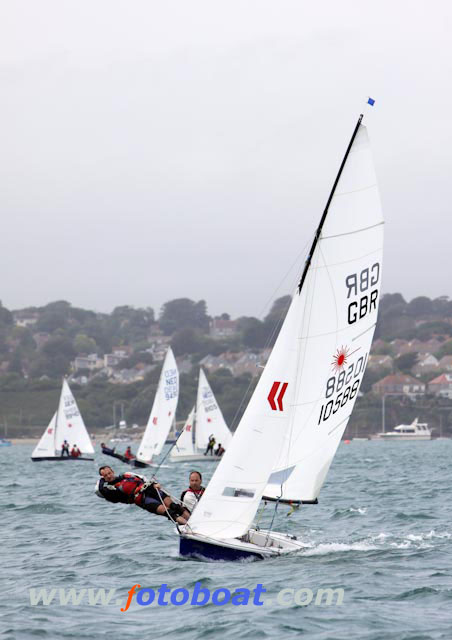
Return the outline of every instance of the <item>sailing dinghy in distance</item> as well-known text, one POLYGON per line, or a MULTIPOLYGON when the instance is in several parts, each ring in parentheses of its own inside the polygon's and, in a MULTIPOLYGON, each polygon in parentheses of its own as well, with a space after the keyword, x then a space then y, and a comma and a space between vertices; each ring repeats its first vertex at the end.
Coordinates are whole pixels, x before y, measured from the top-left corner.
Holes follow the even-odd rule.
POLYGON ((212 560, 262 559, 301 550, 304 546, 294 536, 256 529, 252 523, 262 497, 274 498, 277 508, 280 501, 315 503, 353 408, 364 372, 377 318, 381 273, 383 238, 383 219, 367 133, 360 115, 319 224, 297 288, 271 355, 231 443, 187 525, 179 527, 180 555, 212 560))
POLYGON ((179 374, 176 361, 173 353, 170 347, 169 347, 166 355, 153 404, 144 434, 138 449, 136 460, 134 460, 135 466, 146 466, 150 465, 153 457, 160 454, 164 445, 175 417, 179 394, 179 374))
POLYGON ((34 450, 31 457, 32 461, 91 461, 95 458, 85 456, 94 454, 94 449, 74 397, 66 379, 64 379, 58 408, 41 438, 34 450), (65 439, 69 444, 69 448, 76 444, 83 455, 78 457, 66 456, 61 457, 61 448, 65 439))
POLYGON ((223 448, 227 449, 232 438, 232 434, 227 426, 220 408, 202 368, 201 367, 199 377, 196 408, 193 408, 175 445, 171 451, 170 460, 174 462, 203 461, 217 462, 222 458, 215 455, 204 455, 211 435, 215 438, 217 445, 221 444, 223 448), (193 442, 193 429, 195 434, 195 446, 193 442))
POLYGON ((167 438, 175 417, 179 393, 179 374, 176 361, 172 351, 169 346, 163 365, 154 401, 144 434, 141 440, 136 459, 128 459, 120 454, 102 451, 104 455, 114 457, 134 467, 144 468, 152 465, 152 457, 160 454, 167 438))

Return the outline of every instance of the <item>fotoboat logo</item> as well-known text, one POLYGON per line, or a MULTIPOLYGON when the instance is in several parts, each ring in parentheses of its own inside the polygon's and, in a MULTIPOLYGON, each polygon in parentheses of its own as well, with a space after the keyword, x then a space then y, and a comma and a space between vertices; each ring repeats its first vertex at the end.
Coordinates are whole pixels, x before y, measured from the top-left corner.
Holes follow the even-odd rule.
POLYGON ((77 589, 73 588, 29 588, 30 606, 116 606, 122 614, 127 612, 133 603, 141 607, 155 606, 179 606, 186 605, 199 607, 211 604, 218 606, 251 606, 258 607, 267 606, 286 607, 314 605, 321 606, 342 605, 344 598, 344 588, 320 588, 315 591, 309 588, 285 588, 272 596, 262 584, 258 584, 253 588, 222 588, 210 589, 197 582, 192 590, 184 588, 171 588, 166 583, 154 588, 146 588, 137 583, 123 595, 119 594, 116 589, 90 588, 77 589))
POLYGON ((288 386, 288 382, 283 382, 275 381, 273 384, 267 399, 273 411, 277 411, 278 410, 282 412, 284 410, 283 405, 283 399, 286 392, 288 386), (276 403, 274 402, 276 397, 276 403))

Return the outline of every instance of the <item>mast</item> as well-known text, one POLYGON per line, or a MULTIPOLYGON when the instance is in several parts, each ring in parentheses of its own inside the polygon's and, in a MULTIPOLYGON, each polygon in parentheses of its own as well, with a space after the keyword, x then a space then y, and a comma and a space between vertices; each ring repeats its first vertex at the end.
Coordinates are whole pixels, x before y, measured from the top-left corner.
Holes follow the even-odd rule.
POLYGON ((363 118, 363 114, 360 114, 351 138, 334 183, 328 199, 318 227, 309 253, 305 263, 305 265, 298 287, 298 292, 300 295, 316 247, 327 215, 328 211, 330 205, 339 181, 348 157, 352 146, 357 134, 363 118))

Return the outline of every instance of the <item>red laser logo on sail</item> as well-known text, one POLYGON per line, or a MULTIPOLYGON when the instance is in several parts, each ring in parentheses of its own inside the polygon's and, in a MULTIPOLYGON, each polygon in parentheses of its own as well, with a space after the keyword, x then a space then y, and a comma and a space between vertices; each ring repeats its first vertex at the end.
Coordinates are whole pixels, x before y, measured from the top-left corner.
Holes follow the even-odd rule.
POLYGON ((273 384, 267 399, 272 409, 276 411, 276 410, 283 411, 283 398, 288 386, 287 382, 282 383, 276 380, 273 384), (277 396, 276 401, 278 406, 276 406, 275 399, 276 394, 277 396))
POLYGON ((347 359, 349 355, 349 348, 343 346, 337 350, 336 354, 333 356, 333 360, 331 364, 334 371, 337 372, 342 370, 347 363, 347 359))

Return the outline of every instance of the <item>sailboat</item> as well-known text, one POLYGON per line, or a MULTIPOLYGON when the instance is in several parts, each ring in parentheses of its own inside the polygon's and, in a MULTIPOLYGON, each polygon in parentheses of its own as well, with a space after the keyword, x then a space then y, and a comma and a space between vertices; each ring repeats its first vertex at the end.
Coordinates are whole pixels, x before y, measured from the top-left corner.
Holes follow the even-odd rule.
POLYGON ((87 456, 94 454, 94 449, 76 402, 66 379, 64 378, 58 408, 31 456, 32 461, 91 461, 95 459, 87 456), (62 443, 66 440, 70 447, 77 445, 83 455, 78 457, 61 456, 62 443))
POLYGON ((231 442, 198 505, 187 524, 178 528, 181 556, 212 560, 264 559, 302 550, 304 544, 294 536, 269 530, 261 530, 252 523, 262 498, 275 501, 275 511, 281 503, 315 504, 353 409, 365 369, 377 318, 380 289, 384 225, 367 132, 360 115, 322 215, 290 306, 270 357, 231 442))
POLYGON ((175 417, 179 393, 179 374, 177 364, 170 346, 165 357, 154 401, 145 430, 139 446, 136 458, 129 460, 119 454, 103 451, 105 455, 115 457, 133 466, 141 468, 151 466, 153 457, 160 454, 164 445, 175 417))
POLYGON ((222 413, 204 372, 201 367, 199 376, 196 407, 193 408, 188 417, 182 432, 171 451, 170 460, 174 462, 199 461, 207 461, 218 462, 221 458, 214 455, 204 455, 211 435, 215 438, 216 443, 227 449, 232 438, 232 434, 227 426, 222 413), (193 429, 195 436, 195 442, 193 442, 193 429))

